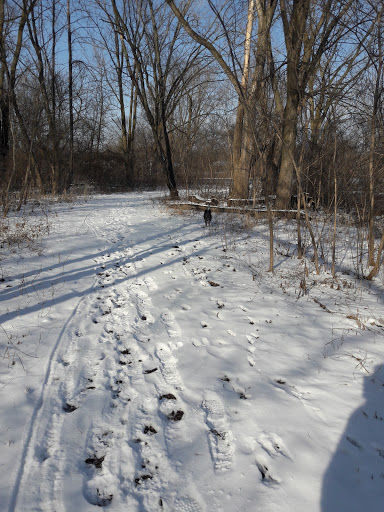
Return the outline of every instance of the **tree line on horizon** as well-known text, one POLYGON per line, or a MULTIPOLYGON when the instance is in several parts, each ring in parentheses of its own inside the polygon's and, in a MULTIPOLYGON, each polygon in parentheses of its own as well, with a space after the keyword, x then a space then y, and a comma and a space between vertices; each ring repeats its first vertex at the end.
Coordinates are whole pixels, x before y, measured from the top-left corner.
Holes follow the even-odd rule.
POLYGON ((0 178, 3 213, 8 211, 10 197, 16 195, 20 206, 34 190, 42 194, 68 194, 76 184, 90 183, 100 190, 129 190, 141 187, 166 186, 172 199, 178 197, 180 189, 192 189, 213 180, 231 180, 231 198, 244 200, 253 195, 276 198, 274 208, 287 209, 293 194, 303 201, 310 194, 316 205, 329 208, 336 204, 356 211, 372 223, 375 215, 384 213, 383 182, 383 0, 204 0, 198 3, 191 0, 79 0, 0 0, 0 178))

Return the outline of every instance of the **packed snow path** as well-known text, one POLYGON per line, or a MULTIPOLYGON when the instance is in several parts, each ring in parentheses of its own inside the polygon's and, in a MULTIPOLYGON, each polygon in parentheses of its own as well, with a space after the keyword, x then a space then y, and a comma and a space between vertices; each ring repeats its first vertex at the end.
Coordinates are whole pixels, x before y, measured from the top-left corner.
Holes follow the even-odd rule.
MULTIPOLYGON (((93 279, 92 287, 71 302, 72 307, 50 350, 41 389, 23 439, 9 511, 86 512, 102 508, 117 512, 172 511, 177 512, 296 511, 320 511, 323 477, 349 415, 355 410, 364 378, 356 378, 356 361, 344 356, 342 369, 332 358, 324 358, 324 351, 336 322, 348 331, 354 321, 341 312, 336 320, 313 301, 291 299, 267 278, 265 284, 255 281, 245 258, 247 241, 239 235, 244 248, 243 258, 230 254, 223 238, 203 226, 203 218, 174 216, 162 211, 145 195, 113 196, 97 210, 97 198, 91 200, 92 214, 83 217, 83 232, 78 231, 78 245, 89 236, 97 241, 98 251, 83 258, 77 270, 80 281, 83 269, 88 269, 87 279, 93 279), (337 393, 335 382, 351 391, 337 393), (319 343, 313 343, 314 332, 319 343)), ((380 362, 381 352, 372 354, 372 365, 380 362)), ((384 437, 376 460, 384 454, 384 437)), ((355 355, 360 349, 356 345, 348 348, 355 355)))

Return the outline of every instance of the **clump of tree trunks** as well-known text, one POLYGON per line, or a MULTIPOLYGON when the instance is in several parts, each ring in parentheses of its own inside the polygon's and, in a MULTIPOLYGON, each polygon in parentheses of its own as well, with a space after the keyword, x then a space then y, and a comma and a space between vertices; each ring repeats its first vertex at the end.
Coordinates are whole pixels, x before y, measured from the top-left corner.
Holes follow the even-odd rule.
MULTIPOLYGON (((337 230, 337 214, 342 210, 353 214, 358 224, 367 230, 369 279, 375 276, 380 266, 384 234, 377 234, 377 216, 384 214, 383 117, 383 2, 292 0, 250 0, 246 3, 211 0, 196 3, 189 0, 113 0, 107 3, 95 0, 79 6, 70 0, 0 0, 0 179, 2 212, 5 217, 11 207, 20 207, 32 194, 65 196, 88 185, 101 192, 166 187, 171 198, 178 198, 180 190, 211 189, 229 181, 231 199, 242 200, 266 198, 271 237, 273 237, 273 210, 289 210, 291 195, 296 195, 311 233, 311 220, 306 211, 307 197, 332 217, 335 238, 337 230)), ((312 232, 311 236, 316 259, 317 242, 312 232)), ((298 221, 298 248, 300 256, 300 225, 298 221)))

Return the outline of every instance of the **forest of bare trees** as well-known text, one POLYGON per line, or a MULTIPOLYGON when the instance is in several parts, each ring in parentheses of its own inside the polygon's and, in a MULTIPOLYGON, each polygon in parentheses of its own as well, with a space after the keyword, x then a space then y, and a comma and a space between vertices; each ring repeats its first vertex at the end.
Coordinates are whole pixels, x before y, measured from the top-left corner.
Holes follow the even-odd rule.
POLYGON ((383 129, 383 0, 202 0, 123 0, 75 2, 71 0, 0 0, 0 176, 3 214, 7 214, 11 196, 20 205, 33 193, 63 195, 84 184, 103 191, 165 186, 174 199, 181 190, 197 188, 206 180, 219 179, 231 184, 229 193, 233 199, 247 199, 254 194, 275 198, 275 208, 287 209, 294 194, 300 199, 310 196, 317 208, 344 208, 365 217, 370 227, 370 262, 374 264, 373 246, 374 218, 384 212, 383 129))

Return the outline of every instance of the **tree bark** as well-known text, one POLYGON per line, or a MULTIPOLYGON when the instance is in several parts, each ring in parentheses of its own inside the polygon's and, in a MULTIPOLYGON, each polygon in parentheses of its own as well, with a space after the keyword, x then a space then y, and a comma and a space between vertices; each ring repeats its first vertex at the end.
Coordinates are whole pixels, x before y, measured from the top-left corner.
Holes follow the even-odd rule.
MULTIPOLYGON (((6 49, 4 43, 4 0, 0 0, 0 57, 1 63, 0 86, 0 101, 1 115, 0 122, 1 126, 0 133, 0 161, 2 175, 1 178, 5 177, 7 169, 7 159, 9 151, 9 142, 11 126, 10 116, 11 104, 18 118, 20 114, 17 107, 15 85, 16 87, 16 72, 19 61, 23 43, 23 34, 30 10, 37 0, 32 0, 29 6, 27 0, 23 0, 20 15, 18 26, 16 42, 11 63, 8 66, 6 49)), ((8 201, 7 192, 10 187, 10 182, 4 187, 2 200, 4 205, 8 201)), ((28 135, 24 124, 22 130, 23 135, 28 135)), ((13 175, 8 179, 11 181, 13 175)))
MULTIPOLYGON (((141 103, 153 135, 162 168, 165 174, 165 180, 171 197, 178 197, 178 194, 174 169, 171 143, 169 135, 168 122, 180 96, 186 90, 186 85, 197 72, 199 68, 197 64, 201 51, 198 47, 185 58, 177 75, 173 74, 174 59, 177 51, 181 26, 180 21, 174 25, 170 24, 168 16, 158 18, 158 12, 152 0, 146 2, 147 13, 138 8, 135 19, 125 19, 126 13, 119 11, 115 0, 111 0, 114 14, 113 18, 107 13, 111 24, 118 32, 120 37, 125 60, 125 64, 137 96, 141 103), (143 48, 147 55, 143 59, 143 48)), ((131 3, 133 9, 135 4, 131 3)))
POLYGON ((291 19, 289 19, 285 0, 280 0, 280 7, 283 24, 285 41, 287 54, 287 70, 286 103, 284 111, 283 127, 282 132, 282 146, 280 170, 277 188, 276 203, 276 208, 280 209, 284 209, 288 206, 291 195, 291 187, 294 170, 293 160, 295 152, 298 114, 303 87, 299 76, 300 62, 307 21, 309 14, 310 0, 293 0, 291 19))
MULTIPOLYGON (((36 0, 30 0, 30 19, 28 19, 28 27, 31 41, 37 58, 38 78, 48 124, 51 144, 51 150, 49 156, 51 171, 51 193, 56 194, 59 190, 59 175, 57 159, 58 147, 58 143, 56 131, 56 101, 55 68, 56 40, 54 36, 53 40, 51 69, 49 74, 51 78, 51 99, 49 92, 45 74, 45 70, 43 54, 43 50, 39 41, 39 36, 36 23, 36 18, 34 8, 36 4, 36 0)), ((52 0, 52 30, 55 34, 55 0, 52 0)))
POLYGON ((68 53, 68 92, 69 122, 69 150, 68 171, 65 186, 65 192, 68 193, 73 182, 74 172, 74 124, 73 101, 73 67, 72 44, 71 8, 70 0, 67 0, 67 31, 68 53))
POLYGON ((379 103, 382 87, 381 83, 382 81, 383 63, 382 42, 381 25, 382 15, 382 11, 377 12, 377 23, 378 37, 377 44, 378 52, 377 61, 373 63, 376 69, 376 77, 374 95, 373 105, 370 130, 369 170, 369 224, 368 247, 368 262, 370 266, 375 266, 374 247, 374 218, 375 202, 374 198, 375 188, 375 174, 374 170, 376 141, 376 134, 377 118, 379 107, 379 103))
POLYGON ((380 268, 381 264, 381 258, 382 252, 384 248, 384 233, 382 233, 380 244, 379 246, 375 264, 374 266, 367 277, 367 280, 372 280, 377 274, 380 268))
MULTIPOLYGON (((306 88, 311 77, 315 74, 321 58, 326 50, 334 43, 331 39, 333 32, 351 6, 354 0, 347 0, 344 4, 330 0, 324 3, 323 8, 318 14, 318 21, 310 30, 307 26, 310 14, 317 12, 311 10, 312 2, 308 0, 293 0, 290 18, 285 0, 280 0, 280 10, 282 19, 287 56, 287 70, 286 103, 284 114, 282 134, 282 146, 280 170, 276 198, 276 207, 282 209, 287 207, 290 199, 292 179, 294 171, 293 160, 295 153, 298 117, 299 112, 303 105, 306 88)), ((340 31, 348 30, 341 26, 340 31)), ((337 41, 341 36, 341 32, 336 39, 337 41)))
POLYGON ((6 175, 6 162, 9 149, 9 103, 8 96, 6 92, 6 86, 5 82, 6 74, 6 70, 4 65, 4 61, 6 58, 6 51, 4 45, 4 14, 5 0, 0 0, 0 51, 1 55, 0 78, 0 179, 3 181, 6 175))
POLYGON ((256 0, 249 0, 248 7, 247 22, 245 34, 243 69, 241 83, 242 95, 239 97, 233 141, 233 186, 231 194, 233 198, 240 198, 247 199, 249 192, 249 174, 250 170, 249 166, 248 147, 247 141, 249 137, 248 133, 249 129, 249 107, 247 100, 248 93, 249 69, 252 31, 253 29, 256 0))

